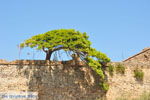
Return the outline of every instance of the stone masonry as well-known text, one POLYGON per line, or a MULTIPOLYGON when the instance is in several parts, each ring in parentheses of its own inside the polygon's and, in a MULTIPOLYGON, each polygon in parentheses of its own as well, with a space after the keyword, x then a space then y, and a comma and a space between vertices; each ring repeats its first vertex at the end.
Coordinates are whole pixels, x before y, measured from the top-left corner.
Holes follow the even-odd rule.
POLYGON ((95 100, 104 96, 104 94, 99 85, 99 76, 95 75, 95 73, 88 67, 86 67, 82 65, 75 65, 75 63, 70 61, 66 62, 55 62, 55 63, 47 61, 29 61, 23 60, 24 61, 19 60, 21 61, 7 62, 2 62, 0 65, 0 92, 15 91, 15 92, 20 91, 38 92, 38 100, 95 100))
MULTIPOLYGON (((99 76, 95 74, 95 73, 91 68, 86 66, 82 63, 77 64, 73 61, 58 62, 54 62, 38 60, 21 60, 10 62, 8 62, 4 60, 0 60, 0 92, 6 92, 10 91, 21 92, 19 91, 37 92, 38 94, 38 100, 100 100, 101 97, 105 97, 109 100, 117 100, 115 99, 123 96, 126 97, 136 98, 145 92, 150 92, 150 48, 147 48, 138 54, 133 56, 122 62, 110 63, 114 65, 119 64, 117 63, 121 64, 125 66, 125 74, 120 74, 116 72, 115 71, 113 76, 110 76, 106 70, 106 73, 108 82, 110 86, 110 88, 107 93, 101 90, 100 86, 99 85, 99 76), (144 78, 142 82, 137 81, 134 76, 134 71, 136 68, 141 69, 144 73, 144 78)), ((28 99, 24 99, 22 100, 26 100, 28 99)))

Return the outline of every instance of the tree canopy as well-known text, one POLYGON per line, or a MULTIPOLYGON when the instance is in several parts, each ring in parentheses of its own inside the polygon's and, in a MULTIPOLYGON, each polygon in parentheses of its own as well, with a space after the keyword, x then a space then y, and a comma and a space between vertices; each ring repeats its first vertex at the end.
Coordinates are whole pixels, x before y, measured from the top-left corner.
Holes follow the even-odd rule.
POLYGON ((84 32, 77 31, 73 29, 57 29, 59 30, 55 30, 49 31, 45 33, 36 35, 26 40, 22 43, 19 45, 23 48, 24 47, 28 47, 35 48, 39 50, 43 50, 46 54, 46 60, 50 60, 52 53, 59 50, 71 51, 79 57, 84 61, 90 66, 100 75, 103 80, 104 78, 104 74, 101 67, 103 66, 101 65, 110 61, 110 60, 105 54, 98 51, 94 48, 91 47, 91 42, 87 39, 89 39, 89 36, 84 32))
POLYGON ((74 51, 75 52, 79 51, 83 52, 84 51, 82 50, 87 51, 83 49, 85 49, 89 48, 91 44, 91 43, 92 42, 88 41, 88 37, 85 32, 84 34, 83 32, 83 35, 81 32, 73 30, 74 29, 58 29, 60 30, 55 30, 49 31, 43 34, 41 34, 34 36, 29 39, 25 40, 25 42, 21 44, 21 47, 23 47, 27 46, 32 48, 36 47, 35 48, 39 50, 43 50, 47 55, 46 60, 50 60, 51 54, 55 51, 60 50, 62 49, 67 51, 68 50, 74 51))

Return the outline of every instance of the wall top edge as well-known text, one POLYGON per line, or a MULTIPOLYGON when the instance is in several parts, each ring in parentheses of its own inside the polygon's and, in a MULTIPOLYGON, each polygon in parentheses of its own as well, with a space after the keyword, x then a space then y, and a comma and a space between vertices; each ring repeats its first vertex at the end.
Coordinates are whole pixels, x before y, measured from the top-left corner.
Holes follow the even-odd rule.
MULTIPOLYGON (((2 59, 0 59, 0 65, 52 65, 65 64, 71 64, 75 62, 73 60, 67 61, 57 61, 43 60, 15 60, 10 62, 2 59)), ((84 65, 83 62, 79 62, 79 65, 84 65)))

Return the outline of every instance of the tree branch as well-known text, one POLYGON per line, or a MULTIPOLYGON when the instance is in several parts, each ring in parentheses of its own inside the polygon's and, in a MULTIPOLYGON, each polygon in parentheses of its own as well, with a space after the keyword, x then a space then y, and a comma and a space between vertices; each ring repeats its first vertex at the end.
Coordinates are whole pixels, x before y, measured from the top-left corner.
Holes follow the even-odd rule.
POLYGON ((45 53, 49 52, 47 50, 46 51, 44 47, 42 47, 42 49, 45 53))
POLYGON ((58 50, 65 49, 69 49, 70 51, 70 48, 66 47, 60 47, 58 48, 57 48, 51 51, 53 51, 53 52, 58 50))
POLYGON ((84 54, 85 53, 78 50, 72 49, 68 47, 60 47, 58 48, 57 48, 51 51, 54 51, 52 52, 63 49, 68 49, 74 52, 75 52, 80 55, 85 56, 86 53, 84 54))

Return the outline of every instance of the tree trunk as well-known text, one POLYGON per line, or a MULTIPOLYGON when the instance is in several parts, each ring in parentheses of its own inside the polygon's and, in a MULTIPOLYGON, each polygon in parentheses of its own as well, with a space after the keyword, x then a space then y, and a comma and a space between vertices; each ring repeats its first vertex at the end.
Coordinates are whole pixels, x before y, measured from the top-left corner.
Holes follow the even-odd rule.
POLYGON ((44 60, 50 60, 52 53, 52 51, 47 51, 46 54, 46 59, 44 60))

